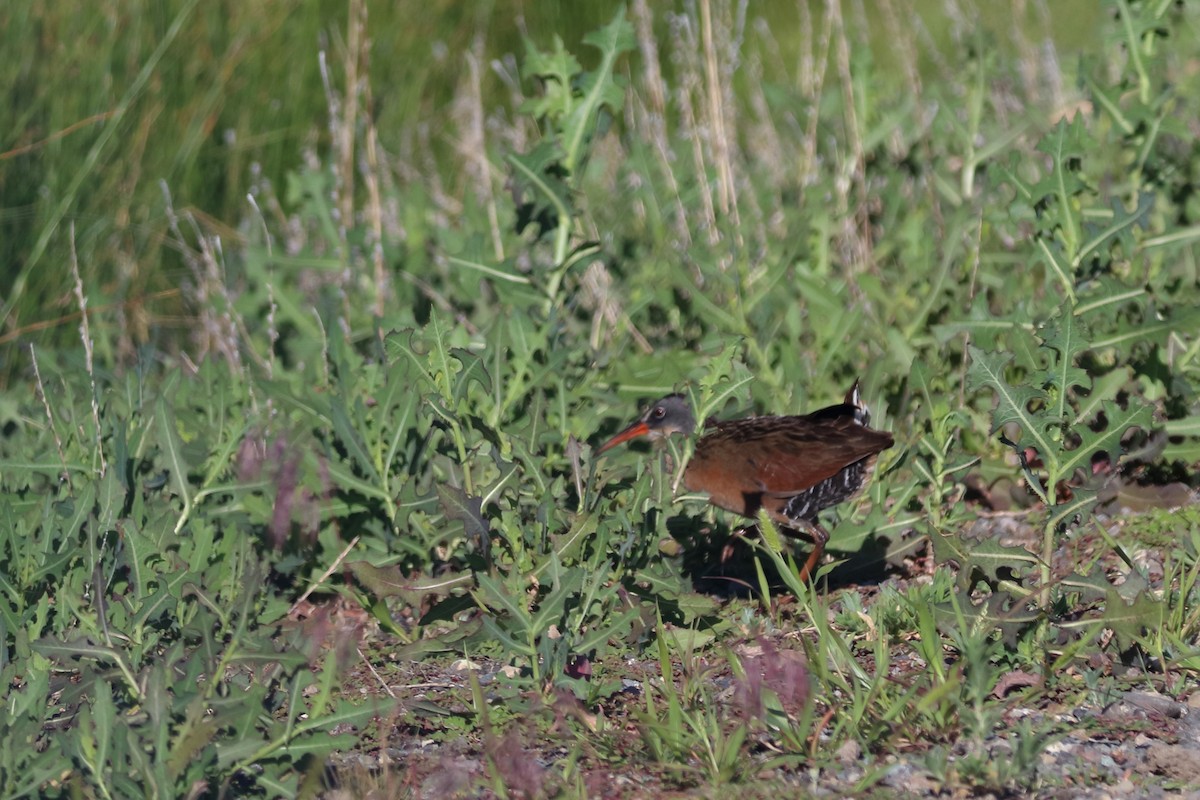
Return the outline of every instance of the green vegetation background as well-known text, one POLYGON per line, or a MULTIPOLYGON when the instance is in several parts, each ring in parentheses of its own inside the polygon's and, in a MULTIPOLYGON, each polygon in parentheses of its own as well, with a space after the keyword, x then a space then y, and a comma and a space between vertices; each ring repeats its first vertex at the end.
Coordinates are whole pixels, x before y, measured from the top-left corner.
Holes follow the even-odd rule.
MULTIPOLYGON (((165 182, 181 206, 194 209, 219 230, 231 228, 246 214, 245 197, 259 177, 279 183, 308 151, 329 146, 328 106, 317 53, 325 49, 336 59, 344 43, 347 9, 344 2, 101 2, 81 11, 69 2, 7 3, 0 13, 6 57, 0 75, 7 101, 0 110, 0 196, 0 292, 5 300, 4 342, 39 340, 40 326, 74 309, 63 289, 61 265, 68 258, 63 220, 73 220, 93 303, 149 303, 147 326, 178 330, 177 308, 143 299, 177 284, 179 264, 162 245, 166 222, 160 181, 165 182)), ((539 3, 529 9, 494 3, 397 3, 369 3, 369 72, 375 98, 371 112, 385 148, 398 155, 434 158, 445 183, 453 188, 462 180, 453 137, 436 133, 454 128, 453 101, 468 88, 468 54, 479 63, 479 97, 486 114, 510 107, 512 94, 489 64, 522 53, 522 34, 544 44, 558 34, 575 53, 582 36, 610 19, 617 3, 539 3)), ((965 9, 992 32, 985 44, 1011 53, 1010 25, 1017 24, 1034 43, 1046 35, 1067 54, 1100 51, 1100 15, 1088 0, 1048 4, 1043 16, 1010 22, 1007 11, 987 3, 965 9)), ((799 52, 800 20, 794 9, 769 4, 751 9, 749 18, 766 20, 781 52, 799 52)), ((864 34, 873 58, 888 68, 899 61, 879 19, 864 34)), ((951 20, 935 3, 921 3, 921 22, 935 41, 946 41, 951 20)), ((669 34, 665 13, 652 21, 657 37, 669 34)), ((12 348, 5 348, 3 367, 8 377, 14 370, 12 348)), ((675 69, 669 61, 661 66, 669 77, 675 69)), ((932 65, 918 54, 923 72, 932 65)), ((71 330, 62 321, 52 331, 71 330)))
MULTIPOLYGON (((1122 508, 1170 506, 1196 488, 1200 306, 1196 268, 1199 14, 1176 2, 871 4, 735 5, 536 7, 280 2, 178 3, 6 4, 0 11, 8 103, 0 107, 0 379, 0 459, 3 795, 173 796, 190 790, 312 794, 328 752, 362 745, 350 731, 435 725, 490 740, 512 718, 555 718, 544 698, 566 689, 588 714, 620 692, 619 652, 656 659, 669 688, 675 666, 708 647, 744 677, 733 642, 801 626, 807 691, 800 698, 772 686, 760 714, 724 715, 699 680, 648 697, 632 724, 644 746, 630 756, 595 723, 576 730, 545 791, 583 792, 578 764, 594 757, 658 765, 682 785, 747 779, 748 753, 777 752, 781 770, 823 765, 812 742, 857 743, 870 761, 918 740, 934 742, 926 768, 947 775, 946 753, 970 740, 958 778, 984 788, 1034 785, 1047 730, 1016 732, 1025 749, 998 768, 981 742, 999 734, 1003 708, 989 693, 1005 670, 1056 676, 1095 651, 1151 663, 1177 691, 1196 669, 1197 518, 1163 513, 1144 526, 1168 566, 1144 570, 1110 531, 1122 508), (830 548, 876 576, 928 550, 940 566, 931 584, 891 590, 866 609, 853 591, 830 598, 795 580, 795 562, 770 532, 752 548, 751 601, 718 602, 700 535, 715 523, 699 503, 672 497, 671 464, 659 456, 593 459, 587 446, 661 392, 687 390, 700 415, 800 411, 838 398, 861 377, 877 424, 897 434, 865 501, 841 513, 830 548), (499 695, 468 692, 466 713, 393 704, 382 691, 363 704, 338 691, 354 632, 298 623, 297 608, 336 595, 363 607, 408 659, 481 656, 514 668, 499 695), (977 521, 982 510, 1028 516, 1031 541, 1017 548, 977 521), (898 685, 888 672, 892 649, 913 653, 927 668, 898 685), (1102 540, 1103 553, 1063 560, 1081 535, 1102 540)), ((491 758, 491 789, 520 781, 491 758)), ((1078 684, 1089 691, 1112 673, 1092 666, 1078 684)))

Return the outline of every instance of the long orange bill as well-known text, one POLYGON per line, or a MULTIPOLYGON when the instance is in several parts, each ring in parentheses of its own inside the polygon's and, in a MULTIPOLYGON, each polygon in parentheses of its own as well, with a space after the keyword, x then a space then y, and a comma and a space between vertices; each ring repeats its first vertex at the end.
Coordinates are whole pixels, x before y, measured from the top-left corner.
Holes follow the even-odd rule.
POLYGON ((617 434, 611 439, 600 447, 596 452, 597 455, 601 454, 614 447, 637 437, 649 435, 650 431, 649 427, 644 421, 638 420, 622 431, 617 434))

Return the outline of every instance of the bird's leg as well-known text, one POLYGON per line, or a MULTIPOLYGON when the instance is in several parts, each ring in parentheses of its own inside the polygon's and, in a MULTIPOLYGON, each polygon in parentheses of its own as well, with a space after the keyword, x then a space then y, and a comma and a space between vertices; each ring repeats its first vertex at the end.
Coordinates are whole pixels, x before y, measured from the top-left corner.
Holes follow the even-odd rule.
POLYGON ((808 529, 814 545, 812 551, 800 570, 798 577, 801 582, 807 581, 811 575, 815 567, 823 554, 825 546, 829 539, 829 533, 815 520, 805 520, 805 524, 808 529))
POLYGON ((746 537, 746 528, 738 528, 726 542, 722 548, 719 562, 722 568, 734 557, 736 543, 746 537))

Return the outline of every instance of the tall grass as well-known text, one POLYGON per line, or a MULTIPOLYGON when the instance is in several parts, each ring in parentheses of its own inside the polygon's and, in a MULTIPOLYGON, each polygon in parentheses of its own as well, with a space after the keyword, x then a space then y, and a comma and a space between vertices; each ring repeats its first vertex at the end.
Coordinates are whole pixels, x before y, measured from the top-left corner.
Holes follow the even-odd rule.
MULTIPOLYGON (((84 277, 105 353, 127 356, 143 342, 178 342, 189 312, 179 291, 185 273, 177 255, 166 243, 167 222, 159 183, 167 183, 179 207, 194 210, 204 229, 230 239, 249 212, 245 197, 333 143, 319 53, 334 65, 343 63, 354 16, 343 3, 313 0, 254 4, 170 2, 16 4, 0 9, 0 33, 7 56, 0 68, 0 83, 8 100, 0 112, 0 294, 4 295, 3 380, 24 364, 13 344, 62 342, 73 336, 75 310, 61 282, 68 249, 65 221, 74 221, 84 277)), ((357 43, 362 77, 374 87, 363 116, 373 121, 385 156, 414 178, 434 165, 444 191, 459 199, 479 172, 484 119, 492 136, 513 137, 510 105, 519 80, 511 53, 519 53, 521 32, 543 39, 557 33, 570 45, 607 18, 615 7, 542 5, 525 16, 505 3, 480 6, 468 12, 452 4, 366 3, 369 22, 357 43), (460 113, 465 103, 484 112, 478 118, 460 113), (477 143, 467 160, 457 154, 469 142, 477 143)), ((764 87, 808 86, 811 99, 816 71, 825 74, 824 50, 809 50, 820 34, 821 8, 743 15, 739 54, 745 69, 712 49, 712 25, 729 25, 718 3, 705 29, 691 30, 662 13, 649 17, 644 41, 661 40, 673 54, 652 66, 643 58, 630 63, 632 74, 652 67, 678 87, 722 84, 721 92, 738 92, 765 124, 756 142, 771 143, 764 87), (698 57, 714 68, 719 57, 731 71, 723 75, 699 70, 698 57)), ((884 4, 877 19, 848 19, 838 37, 883 63, 898 65, 896 75, 926 75, 947 61, 939 52, 950 38, 976 36, 981 47, 1028 49, 1033 74, 1048 33, 1068 47, 1096 46, 1090 2, 1030 6, 1023 16, 922 2, 915 17, 905 5, 884 4), (915 21, 907 42, 885 38, 888 13, 915 21), (978 12, 983 25, 976 34, 965 27, 978 12)), ((648 75, 642 86, 653 126, 718 123, 712 90, 693 99, 664 91, 659 77, 648 75)), ((805 139, 785 170, 770 163, 766 176, 810 170, 818 141, 831 135, 802 122, 805 139)), ((737 212, 729 136, 714 140, 725 212, 737 212)), ((341 93, 348 73, 334 67, 327 76, 341 93)), ((664 153, 660 134, 644 139, 664 153)), ((731 114, 732 93, 720 101, 731 114)))

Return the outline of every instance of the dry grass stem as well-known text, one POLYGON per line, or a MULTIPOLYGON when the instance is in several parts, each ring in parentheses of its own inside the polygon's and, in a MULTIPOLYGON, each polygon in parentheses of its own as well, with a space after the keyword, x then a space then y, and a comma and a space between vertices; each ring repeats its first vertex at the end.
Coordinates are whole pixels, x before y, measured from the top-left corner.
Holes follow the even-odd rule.
POLYGON ((107 464, 102 443, 102 430, 99 407, 99 390, 96 382, 94 364, 93 340, 91 335, 87 309, 87 298, 84 292, 75 245, 75 224, 73 220, 69 225, 70 247, 70 265, 73 278, 75 295, 80 314, 80 326, 79 330, 85 354, 85 368, 89 377, 91 406, 96 456, 99 460, 100 466, 99 475, 103 476, 107 470, 107 464))

